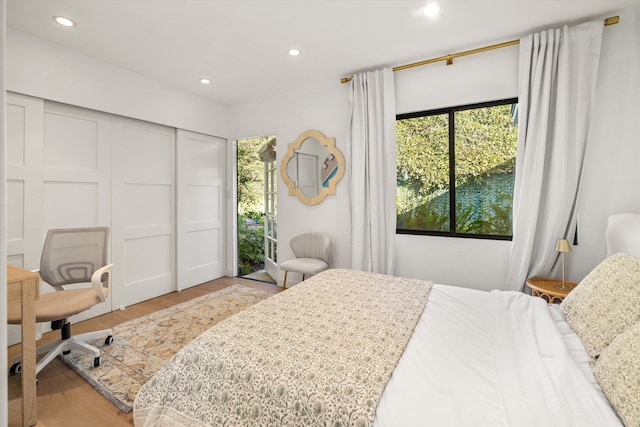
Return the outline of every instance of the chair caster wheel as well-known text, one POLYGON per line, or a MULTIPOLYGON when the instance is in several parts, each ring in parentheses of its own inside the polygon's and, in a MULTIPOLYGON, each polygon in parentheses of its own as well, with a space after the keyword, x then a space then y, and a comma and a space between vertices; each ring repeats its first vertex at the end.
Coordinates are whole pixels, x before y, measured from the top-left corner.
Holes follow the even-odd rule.
POLYGON ((101 362, 101 358, 99 357, 95 357, 97 358, 94 358, 93 366, 97 368, 98 367, 99 367, 101 362))
POLYGON ((109 345, 113 344, 114 340, 112 335, 109 335, 105 340, 105 345, 109 345))
POLYGON ((12 365, 9 370, 9 374, 11 375, 20 374, 22 370, 22 366, 20 362, 19 362, 12 365))

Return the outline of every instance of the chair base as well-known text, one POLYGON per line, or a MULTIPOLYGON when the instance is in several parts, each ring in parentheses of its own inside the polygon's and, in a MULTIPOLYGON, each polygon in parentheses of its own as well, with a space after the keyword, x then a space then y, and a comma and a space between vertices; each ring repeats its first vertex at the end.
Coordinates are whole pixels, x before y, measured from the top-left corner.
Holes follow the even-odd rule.
MULTIPOLYGON (((100 350, 96 347, 85 342, 87 340, 98 338, 102 336, 107 336, 105 343, 109 345, 112 341, 112 329, 94 331, 72 336, 66 339, 61 339, 36 348, 36 355, 40 355, 46 353, 46 355, 39 360, 36 365, 36 375, 46 366, 59 355, 74 350, 81 351, 94 357, 94 366, 96 366, 95 361, 100 359, 100 350)), ((14 368, 19 365, 22 359, 22 354, 13 358, 13 365, 11 369, 14 373, 19 373, 20 369, 14 368)))

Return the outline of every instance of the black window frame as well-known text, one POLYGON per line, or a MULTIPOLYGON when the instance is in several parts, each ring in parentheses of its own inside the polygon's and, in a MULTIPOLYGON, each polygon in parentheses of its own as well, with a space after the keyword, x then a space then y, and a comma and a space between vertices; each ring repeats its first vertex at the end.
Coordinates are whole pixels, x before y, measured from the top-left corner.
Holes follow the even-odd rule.
POLYGON ((510 104, 518 104, 518 97, 510 98, 443 108, 409 113, 396 114, 396 121, 400 120, 439 115, 448 114, 448 126, 449 170, 449 219, 450 231, 421 230, 396 228, 396 234, 425 235, 447 237, 466 238, 492 240, 512 241, 513 236, 513 229, 511 235, 499 235, 483 234, 461 233, 455 231, 456 224, 455 183, 455 112, 510 104))

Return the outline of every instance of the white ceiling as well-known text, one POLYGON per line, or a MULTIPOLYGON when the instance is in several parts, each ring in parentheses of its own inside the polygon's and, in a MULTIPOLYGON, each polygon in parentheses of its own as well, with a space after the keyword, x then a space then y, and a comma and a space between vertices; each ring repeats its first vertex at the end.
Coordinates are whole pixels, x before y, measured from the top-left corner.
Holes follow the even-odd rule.
POLYGON ((7 24, 9 28, 32 34, 83 53, 96 57, 152 78, 228 105, 332 81, 339 85, 339 79, 354 72, 385 65, 394 66, 517 38, 534 31, 566 23, 575 23, 625 10, 638 8, 640 0, 436 0, 441 5, 441 14, 434 20, 418 13, 428 0, 56 0, 7 0, 7 24), (55 15, 63 15, 77 21, 74 29, 60 28, 51 18, 55 15), (294 46, 303 52, 299 57, 288 57, 287 50, 294 46), (211 79, 213 83, 205 87, 197 81, 201 76, 211 79))

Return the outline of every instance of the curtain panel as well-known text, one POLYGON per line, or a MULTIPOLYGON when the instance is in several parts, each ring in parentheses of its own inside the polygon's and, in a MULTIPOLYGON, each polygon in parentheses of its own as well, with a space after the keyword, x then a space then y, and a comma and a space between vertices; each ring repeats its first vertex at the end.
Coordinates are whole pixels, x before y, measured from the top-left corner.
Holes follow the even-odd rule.
POLYGON ((549 30, 527 36, 519 42, 519 128, 513 208, 513 238, 508 267, 506 289, 521 290, 528 277, 549 275, 558 257, 555 247, 558 238, 565 238, 572 242, 576 226, 579 191, 593 108, 603 29, 602 21, 594 21, 575 26, 549 30))
POLYGON ((349 164, 347 168, 349 184, 352 254, 352 268, 359 270, 393 275, 394 271, 394 246, 396 222, 396 177, 395 96, 393 74, 391 69, 384 69, 353 75, 350 86, 351 112, 350 129, 347 138, 346 148, 349 164))

